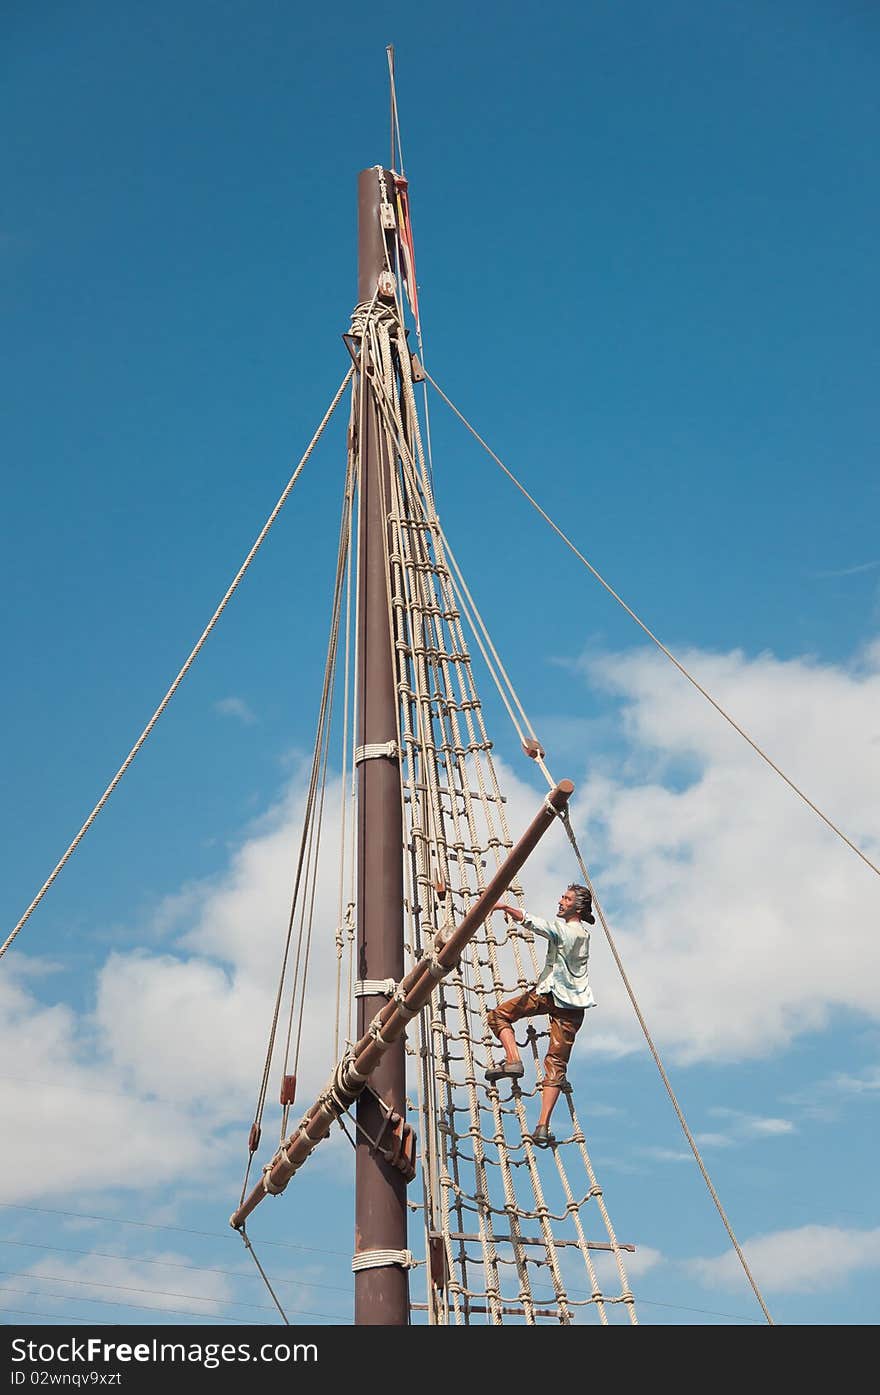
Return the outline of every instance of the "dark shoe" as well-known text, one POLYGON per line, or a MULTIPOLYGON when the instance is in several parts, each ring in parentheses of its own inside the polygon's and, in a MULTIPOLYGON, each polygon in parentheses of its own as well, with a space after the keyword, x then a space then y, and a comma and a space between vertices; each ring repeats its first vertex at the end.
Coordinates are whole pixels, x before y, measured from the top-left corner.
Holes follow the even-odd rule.
POLYGON ((535 1145, 542 1147, 554 1146, 556 1142, 555 1136, 549 1131, 548 1125, 538 1124, 533 1131, 532 1138, 535 1145))
POLYGON ((524 1066, 522 1061, 510 1062, 505 1061, 501 1065, 493 1066, 486 1070, 485 1075, 487 1081, 493 1083, 499 1079, 505 1078, 518 1079, 524 1075, 524 1066))

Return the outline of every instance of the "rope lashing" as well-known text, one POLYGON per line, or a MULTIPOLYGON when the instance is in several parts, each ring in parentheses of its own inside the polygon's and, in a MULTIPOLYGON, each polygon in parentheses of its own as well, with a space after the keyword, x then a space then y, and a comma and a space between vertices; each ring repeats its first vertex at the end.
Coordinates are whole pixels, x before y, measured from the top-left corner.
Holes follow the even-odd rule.
POLYGON ((409 1008, 406 1004, 406 995, 404 991, 401 987, 397 987, 392 996, 397 1008, 398 1014, 406 1021, 410 1021, 418 1015, 418 1010, 409 1008))
POLYGON ((396 325, 397 319, 395 308, 376 301, 375 296, 372 302, 363 302, 357 305, 351 315, 351 328, 349 332, 350 337, 363 340, 370 324, 377 324, 396 325))
POLYGON ((383 743, 370 743, 359 746, 355 749, 355 765, 359 764, 367 760, 383 758, 396 759, 399 752, 398 743, 393 740, 383 743))
POLYGON ((389 1049, 394 1045, 394 1040, 387 1040, 382 1036, 381 1029, 383 1024, 381 1019, 378 1015, 370 1024, 368 1030, 368 1034, 375 1044, 377 1050, 383 1053, 389 1049))
POLYGON ((410 1250, 385 1250, 378 1249, 359 1253, 352 1258, 352 1271, 356 1273, 376 1268, 395 1266, 399 1266, 405 1269, 411 1269, 416 1268, 418 1263, 410 1250))
POLYGON ((392 978, 380 980, 356 980, 354 987, 354 996, 359 997, 379 995, 383 995, 390 998, 395 995, 395 991, 397 987, 396 981, 392 978))
POLYGON ((286 1187, 273 1184, 269 1175, 272 1168, 279 1159, 277 1157, 269 1163, 265 1165, 262 1170, 263 1173, 262 1184, 267 1195, 280 1195, 286 1187))

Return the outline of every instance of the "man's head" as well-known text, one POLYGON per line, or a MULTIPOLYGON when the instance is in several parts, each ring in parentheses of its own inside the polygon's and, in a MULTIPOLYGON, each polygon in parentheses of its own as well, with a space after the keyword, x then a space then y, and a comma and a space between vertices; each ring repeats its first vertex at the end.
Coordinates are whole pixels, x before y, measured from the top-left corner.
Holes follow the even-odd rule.
POLYGON ((577 884, 570 884, 559 899, 558 911, 559 917, 565 920, 578 919, 589 924, 594 924, 595 920, 592 911, 592 894, 588 887, 577 884))

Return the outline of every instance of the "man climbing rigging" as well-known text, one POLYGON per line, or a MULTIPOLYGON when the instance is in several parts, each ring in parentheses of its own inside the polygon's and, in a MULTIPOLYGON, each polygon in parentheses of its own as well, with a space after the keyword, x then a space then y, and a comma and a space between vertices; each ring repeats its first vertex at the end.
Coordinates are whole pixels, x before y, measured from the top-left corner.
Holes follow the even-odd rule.
POLYGON ((548 940, 546 960, 535 988, 504 1002, 486 1015, 489 1026, 504 1048, 505 1062, 486 1070, 486 1077, 491 1083, 503 1078, 517 1079, 523 1075, 524 1067, 518 1052, 513 1024, 521 1018, 546 1013, 550 1020, 550 1044, 546 1059, 540 1116, 532 1136, 534 1143, 546 1147, 556 1142, 549 1129, 550 1116, 566 1081, 566 1068, 577 1032, 583 1021, 585 1010, 595 1003, 588 979, 589 925, 596 923, 592 911, 592 895, 589 888, 571 883, 560 897, 555 918, 550 922, 501 901, 492 908, 548 940))

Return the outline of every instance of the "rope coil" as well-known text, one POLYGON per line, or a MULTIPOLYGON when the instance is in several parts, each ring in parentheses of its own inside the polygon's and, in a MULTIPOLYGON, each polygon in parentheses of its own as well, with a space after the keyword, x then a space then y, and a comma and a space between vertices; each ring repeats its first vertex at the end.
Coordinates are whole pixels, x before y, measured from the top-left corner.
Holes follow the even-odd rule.
POLYGON ((410 1250, 386 1250, 376 1249, 355 1254, 352 1260, 352 1271, 356 1273, 376 1268, 395 1266, 399 1266, 407 1270, 416 1268, 418 1263, 410 1250))

